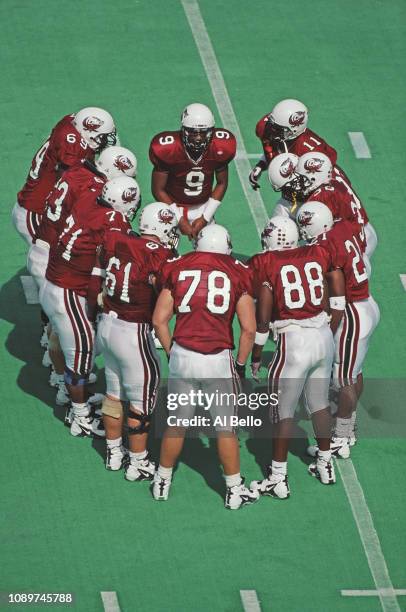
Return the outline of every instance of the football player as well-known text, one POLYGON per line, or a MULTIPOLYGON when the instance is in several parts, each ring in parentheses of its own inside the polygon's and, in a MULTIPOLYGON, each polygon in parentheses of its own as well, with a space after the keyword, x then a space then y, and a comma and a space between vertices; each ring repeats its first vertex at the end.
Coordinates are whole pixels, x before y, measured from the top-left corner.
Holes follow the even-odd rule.
POLYGON ((98 323, 97 334, 98 345, 104 355, 107 389, 102 408, 107 447, 106 469, 118 470, 125 464, 125 478, 130 481, 152 480, 155 470, 155 465, 148 455, 146 448, 151 416, 155 405, 160 373, 160 364, 151 333, 152 314, 156 300, 154 286, 156 277, 164 261, 172 257, 178 239, 175 214, 163 203, 152 203, 143 208, 139 224, 140 236, 132 232, 128 233, 108 231, 105 235, 99 256, 99 264, 94 268, 88 294, 88 299, 92 312, 96 312, 97 297, 101 290, 104 277, 103 313, 98 323), (123 447, 122 434, 124 421, 123 402, 129 402, 128 427, 129 452, 123 447))
POLYGON ((290 496, 287 473, 287 458, 295 411, 301 395, 305 392, 319 446, 317 461, 309 466, 309 473, 326 485, 335 483, 335 474, 330 451, 331 419, 328 397, 329 384, 334 351, 333 335, 328 323, 325 286, 326 275, 331 267, 331 257, 321 246, 308 246, 298 247, 298 230, 295 222, 286 217, 275 217, 270 219, 262 235, 268 251, 258 254, 261 285, 257 303, 257 332, 252 357, 252 370, 254 375, 258 372, 263 347, 269 335, 269 325, 271 321, 277 341, 276 351, 268 369, 268 387, 270 393, 278 393, 278 405, 272 412, 271 418, 275 425, 271 464, 266 479, 252 482, 250 486, 261 494, 284 499, 290 496))
MULTIPOLYGON (((135 155, 129 150, 123 147, 112 146, 104 149, 96 162, 85 159, 63 172, 62 176, 49 195, 46 201, 46 206, 28 254, 27 263, 27 268, 34 279, 39 289, 44 279, 50 253, 52 257, 61 233, 74 204, 85 192, 90 190, 95 197, 99 196, 106 181, 124 175, 136 177, 137 161, 135 155)), ((63 406, 68 400, 64 380, 64 361, 56 335, 48 328, 49 341, 48 354, 44 355, 43 364, 54 366, 50 378, 50 385, 58 388, 56 403, 63 406)))
POLYGON ((41 146, 33 158, 30 170, 24 186, 17 195, 17 202, 14 207, 12 214, 13 223, 18 232, 30 246, 45 208, 46 198, 63 171, 84 159, 93 160, 95 155, 107 146, 116 144, 116 128, 112 116, 105 110, 94 107, 89 107, 81 110, 75 114, 67 115, 58 122, 47 139, 41 146))
MULTIPOLYGON (((335 351, 333 370, 333 381, 335 386, 339 388, 337 420, 331 444, 331 449, 334 455, 344 458, 350 457, 350 444, 355 442, 354 429, 357 403, 363 388, 362 367, 366 357, 371 336, 379 321, 380 315, 378 306, 369 291, 368 278, 359 238, 359 227, 349 221, 339 221, 334 223, 333 216, 329 208, 319 201, 309 201, 302 205, 297 214, 297 222, 303 239, 319 244, 331 254, 333 269, 342 271, 345 281, 345 292, 335 307, 340 312, 340 316, 332 327, 334 333, 335 351)), ((310 447, 309 451, 314 457, 318 447, 310 447)))
MULTIPOLYGON (((310 152, 303 155, 299 158, 295 171, 299 178, 297 192, 298 198, 303 201, 318 201, 326 205, 332 213, 334 220, 342 219, 357 222, 361 227, 360 241, 364 246, 364 250, 368 259, 371 257, 377 245, 377 236, 375 230, 371 224, 365 209, 351 185, 343 175, 334 172, 333 166, 329 158, 322 153, 314 154, 310 152)), ((368 268, 370 262, 365 262, 368 268)))
POLYGON ((176 216, 181 232, 191 237, 196 237, 200 230, 212 221, 215 213, 225 195, 228 184, 228 165, 236 154, 236 140, 232 133, 223 128, 215 128, 214 118, 209 108, 203 104, 195 103, 187 106, 182 113, 180 131, 160 132, 152 139, 149 152, 150 159, 154 167, 152 173, 152 192, 156 200, 170 205, 176 216), (213 188, 214 176, 217 183, 213 188))
POLYGON ((337 158, 337 152, 319 136, 307 127, 308 119, 308 108, 301 102, 294 99, 285 99, 276 104, 272 111, 260 119, 256 126, 256 134, 262 144, 264 153, 252 170, 249 176, 249 181, 254 190, 259 188, 259 178, 274 157, 281 153, 292 153, 299 156, 307 152, 324 152, 335 166, 337 158))
POLYGON ((66 220, 65 227, 59 238, 55 252, 49 260, 45 278, 40 291, 40 302, 58 336, 65 360, 65 381, 72 403, 72 410, 70 432, 75 436, 105 435, 98 419, 92 418, 87 400, 87 380, 93 364, 94 331, 93 324, 86 313, 86 297, 97 250, 104 239, 105 234, 109 229, 126 230, 131 228, 129 221, 135 216, 139 205, 140 193, 137 182, 132 178, 124 176, 107 181, 100 196, 96 198, 94 193, 90 191, 82 195, 73 207, 70 215, 66 220))
MULTIPOLYGON (((168 262, 162 270, 162 288, 153 316, 153 323, 156 333, 169 357, 169 374, 168 391, 175 394, 191 392, 197 387, 209 392, 219 389, 232 395, 236 393, 237 376, 231 352, 234 346, 232 327, 233 317, 237 314, 241 329, 236 366, 240 375, 244 376, 245 364, 252 348, 255 335, 255 319, 254 304, 251 294, 251 283, 250 272, 246 266, 231 256, 231 244, 229 234, 224 227, 213 224, 206 227, 199 233, 195 247, 195 251, 168 262), (169 329, 169 321, 176 313, 176 322, 173 338, 169 329)), ((225 508, 238 509, 243 505, 256 501, 258 495, 245 486, 240 473, 239 449, 237 436, 229 421, 216 428, 219 457, 224 469, 227 490, 225 500, 225 508)), ((177 410, 176 415, 182 421, 167 428, 162 441, 159 467, 154 478, 153 495, 156 500, 167 500, 171 486, 172 472, 183 446, 186 429, 182 426, 183 420, 193 417, 195 407, 188 405, 177 410)), ((228 407, 234 415, 234 402, 230 407, 212 406, 210 410, 214 421, 226 413, 225 418, 229 418, 228 407)))

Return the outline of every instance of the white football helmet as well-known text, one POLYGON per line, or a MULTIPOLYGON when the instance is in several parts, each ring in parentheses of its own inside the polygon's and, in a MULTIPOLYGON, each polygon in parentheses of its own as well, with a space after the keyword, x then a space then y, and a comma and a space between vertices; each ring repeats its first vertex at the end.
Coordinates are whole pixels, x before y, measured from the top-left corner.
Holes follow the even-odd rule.
POLYGON ((139 224, 139 230, 141 235, 148 234, 158 237, 161 243, 176 249, 179 242, 179 236, 176 229, 177 223, 175 215, 170 209, 168 205, 160 202, 154 202, 144 207, 141 213, 139 224))
POLYGON ((308 117, 308 108, 301 102, 294 99, 286 99, 279 102, 273 109, 268 117, 268 123, 264 134, 264 138, 268 138, 272 141, 282 142, 286 140, 290 140, 294 139, 305 131, 307 127, 308 117))
POLYGON ((115 123, 111 115, 106 111, 100 108, 94 107, 87 107, 76 113, 73 120, 73 124, 81 135, 90 148, 98 152, 106 147, 115 145, 117 140, 115 123))
POLYGON ((327 232, 332 228, 334 223, 333 216, 329 208, 323 203, 316 201, 309 201, 300 207, 297 213, 296 220, 298 225, 301 238, 307 241, 310 241, 322 234, 327 232))
POLYGON ((107 181, 104 186, 101 195, 99 199, 102 204, 106 205, 123 214, 131 221, 135 216, 141 204, 141 200, 140 189, 135 179, 127 176, 122 176, 107 181))
POLYGON ((285 187, 294 189, 297 182, 297 175, 295 171, 299 158, 295 155, 291 153, 283 153, 274 157, 270 163, 268 169, 268 177, 274 191, 280 191, 285 187))
POLYGON ((209 145, 213 134, 214 123, 214 116, 208 107, 199 103, 194 103, 189 105, 183 110, 181 118, 181 126, 182 140, 187 151, 192 157, 201 156, 209 145))
POLYGON ((302 155, 299 159, 296 169, 296 173, 299 175, 300 193, 304 196, 308 195, 324 184, 327 184, 331 181, 333 173, 333 167, 329 157, 322 153, 314 153, 310 152, 302 155))
POLYGON ((261 234, 261 243, 264 251, 269 251, 291 249, 296 248, 298 244, 299 235, 297 227, 294 221, 288 217, 280 216, 275 216, 270 219, 261 234))
POLYGON ((195 242, 195 250, 201 252, 210 252, 230 255, 232 250, 231 239, 229 233, 225 227, 213 223, 206 226, 199 233, 195 242))
POLYGON ((134 154, 129 149, 119 146, 111 146, 104 149, 95 163, 96 168, 101 172, 109 179, 119 177, 125 175, 136 178, 137 160, 134 154))

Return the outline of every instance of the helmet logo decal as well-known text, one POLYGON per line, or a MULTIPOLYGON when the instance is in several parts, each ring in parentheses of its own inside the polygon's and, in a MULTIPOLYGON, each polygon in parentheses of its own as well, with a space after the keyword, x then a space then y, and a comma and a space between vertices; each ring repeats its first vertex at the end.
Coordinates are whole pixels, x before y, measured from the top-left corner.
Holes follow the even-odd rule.
POLYGON ((287 158, 281 165, 279 169, 279 171, 280 175, 284 178, 289 178, 287 177, 291 176, 294 171, 294 165, 291 159, 287 158))
POLYGON ((174 218, 174 214, 171 210, 167 209, 160 209, 157 215, 160 222, 166 224, 170 224, 173 222, 174 218))
POLYGON ((309 226, 311 224, 313 217, 315 213, 311 211, 305 210, 299 214, 298 221, 299 225, 303 227, 309 226))
POLYGON ((310 173, 315 174, 313 173, 319 172, 321 171, 324 161, 324 160, 319 158, 313 157, 315 158, 308 159, 304 164, 304 169, 310 173))
POLYGON ((263 231, 262 236, 265 237, 269 237, 271 236, 273 231, 277 229, 275 225, 271 222, 270 222, 263 231))
POLYGON ((303 124, 305 119, 305 112, 303 111, 299 111, 291 114, 289 118, 289 124, 294 127, 296 127, 303 124))
POLYGON ((122 201, 128 203, 130 203, 134 201, 137 197, 138 190, 134 187, 130 187, 130 188, 125 189, 122 194, 122 201))
POLYGON ((131 161, 127 156, 123 155, 118 155, 114 160, 114 166, 121 171, 124 172, 133 168, 133 165, 131 161))
POLYGON ((87 131, 94 132, 100 129, 100 127, 105 123, 100 118, 93 116, 88 116, 83 120, 82 124, 85 130, 87 131))

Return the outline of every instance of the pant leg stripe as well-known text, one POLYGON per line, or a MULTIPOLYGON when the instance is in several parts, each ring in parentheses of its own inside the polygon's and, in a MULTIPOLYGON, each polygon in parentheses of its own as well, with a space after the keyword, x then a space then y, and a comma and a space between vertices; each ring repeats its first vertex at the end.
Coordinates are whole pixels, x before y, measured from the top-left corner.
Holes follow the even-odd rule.
POLYGON ((87 343, 88 349, 85 361, 84 368, 85 372, 88 372, 90 370, 93 347, 94 342, 93 337, 93 331, 90 324, 86 314, 83 308, 78 295, 73 292, 73 296, 77 307, 78 312, 84 327, 87 337, 87 343))
POLYGON ((65 308, 69 317, 75 340, 75 348, 74 367, 74 371, 78 373, 78 367, 79 355, 81 351, 81 338, 80 333, 77 327, 76 321, 73 313, 71 307, 69 299, 69 290, 65 289, 63 290, 64 298, 65 308))
POLYGON ((149 325, 145 324, 143 327, 143 333, 145 340, 145 352, 147 360, 150 366, 151 374, 151 378, 150 382, 149 391, 148 406, 146 407, 148 415, 154 410, 157 398, 157 392, 159 384, 160 376, 159 364, 157 359, 155 356, 150 344, 151 338, 149 331, 149 325))
POLYGON ((85 326, 75 300, 75 294, 72 290, 68 290, 68 300, 72 310, 77 328, 80 336, 81 344, 81 350, 78 355, 78 368, 77 373, 84 375, 86 374, 86 365, 89 352, 90 349, 87 335, 85 326))

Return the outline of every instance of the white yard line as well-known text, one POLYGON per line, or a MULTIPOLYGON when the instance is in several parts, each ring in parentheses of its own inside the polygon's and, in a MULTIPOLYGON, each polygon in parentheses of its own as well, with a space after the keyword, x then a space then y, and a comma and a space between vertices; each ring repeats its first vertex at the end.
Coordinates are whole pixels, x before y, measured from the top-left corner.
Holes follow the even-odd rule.
POLYGON ((404 289, 406 290, 406 274, 400 274, 400 279, 404 289))
MULTIPOLYGON (((341 595, 347 597, 359 597, 368 596, 366 597, 375 596, 375 597, 379 596, 379 591, 375 590, 350 589, 346 590, 341 590, 341 595)), ((406 596, 406 589, 394 589, 395 595, 399 596, 406 596)), ((381 589, 381 592, 386 593, 386 591, 381 589)))
MULTIPOLYGON (((233 131, 239 143, 239 153, 242 157, 236 160, 236 164, 239 177, 259 234, 268 218, 260 193, 251 190, 247 178, 250 170, 250 166, 238 123, 235 115, 217 59, 196 0, 181 0, 214 96, 224 126, 233 131)), ((371 572, 384 612, 400 612, 400 610, 375 528, 363 492, 351 460, 345 460, 337 464, 359 533, 371 572)), ((363 133, 349 133, 351 142, 357 142, 357 148, 353 145, 357 156, 370 154, 363 133)))
POLYGON ((196 0, 181 0, 187 18, 208 79, 224 127, 231 130, 236 137, 239 148, 239 155, 235 158, 235 162, 239 178, 257 229, 258 235, 260 235, 269 218, 259 190, 255 191, 250 186, 248 179, 251 168, 242 136, 219 65, 197 2, 196 0))
POLYGON ((363 132, 348 132, 349 137, 355 153, 356 159, 371 159, 371 153, 364 135, 363 132))
POLYGON ((121 612, 116 591, 108 592, 102 592, 100 593, 102 600, 105 612, 121 612))
POLYGON ((260 602, 259 601, 255 590, 240 590, 240 595, 244 611, 245 612, 261 612, 260 602))
POLYGON ((336 465, 341 477, 344 487, 360 537, 368 563, 380 600, 381 605, 383 612, 400 612, 400 608, 397 601, 396 596, 389 574, 378 536, 373 523, 373 520, 366 501, 363 490, 359 481, 353 464, 350 458, 346 460, 337 460, 336 465))
POLYGON ((35 283, 34 279, 30 276, 20 276, 21 282, 25 296, 26 302, 28 304, 39 304, 39 298, 37 285, 35 283))

